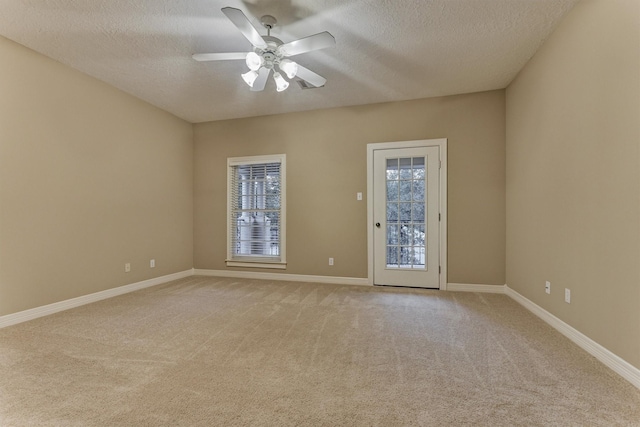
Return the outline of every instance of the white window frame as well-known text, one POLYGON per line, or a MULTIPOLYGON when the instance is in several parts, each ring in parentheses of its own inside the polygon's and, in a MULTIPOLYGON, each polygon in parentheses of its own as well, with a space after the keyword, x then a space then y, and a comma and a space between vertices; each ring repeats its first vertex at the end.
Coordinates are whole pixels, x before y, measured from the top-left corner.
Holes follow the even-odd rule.
POLYGON ((227 250, 226 265, 229 267, 246 267, 276 269, 286 269, 286 154, 277 154, 275 155, 268 155, 227 158, 227 250), (232 195, 233 191, 232 186, 234 167, 242 165, 262 164, 265 163, 280 163, 280 205, 279 256, 275 257, 254 257, 243 255, 241 256, 235 255, 232 246, 233 239, 232 234, 233 204, 232 195))

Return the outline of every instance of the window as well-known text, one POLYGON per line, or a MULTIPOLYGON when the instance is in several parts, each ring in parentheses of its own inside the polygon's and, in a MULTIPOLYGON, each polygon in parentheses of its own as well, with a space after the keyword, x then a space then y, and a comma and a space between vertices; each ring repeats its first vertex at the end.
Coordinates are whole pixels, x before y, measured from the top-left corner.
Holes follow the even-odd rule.
POLYGON ((228 245, 227 266, 237 266, 286 269, 285 246, 285 166, 286 155, 259 156, 236 158, 228 158, 228 245))

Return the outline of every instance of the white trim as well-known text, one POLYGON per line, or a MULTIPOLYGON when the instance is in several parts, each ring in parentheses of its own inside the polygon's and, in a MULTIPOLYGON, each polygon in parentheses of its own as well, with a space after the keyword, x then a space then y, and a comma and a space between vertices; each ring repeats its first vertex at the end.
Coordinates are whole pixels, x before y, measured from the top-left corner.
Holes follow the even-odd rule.
POLYGON ((442 268, 440 279, 440 289, 444 291, 448 290, 447 284, 448 274, 448 215, 447 216, 448 208, 448 139, 441 139, 439 144, 440 150, 440 210, 441 215, 440 226, 440 264, 442 268))
POLYGON ((439 290, 447 290, 447 274, 448 270, 447 263, 447 245, 448 239, 447 232, 448 228, 447 223, 447 179, 448 175, 447 171, 448 159, 447 154, 448 140, 445 138, 433 139, 391 142, 373 143, 367 144, 367 225, 368 267, 368 272, 367 283, 372 286, 374 280, 373 247, 373 160, 374 150, 393 149, 438 146, 440 158, 440 208, 441 220, 439 224, 440 228, 440 247, 439 249, 441 272, 439 279, 439 290))
POLYGON ((279 231, 280 240, 278 262, 285 267, 264 267, 244 265, 248 267, 261 268, 277 268, 286 269, 286 168, 286 154, 275 154, 273 155, 265 155, 242 157, 231 157, 227 158, 227 184, 226 188, 227 196, 227 218, 226 223, 227 233, 227 253, 226 262, 232 261, 243 262, 242 257, 234 258, 231 248, 231 240, 232 242, 231 229, 232 207, 231 185, 233 174, 233 166, 266 163, 280 163, 280 233, 279 231))
POLYGON ((287 269, 287 263, 273 262, 263 262, 263 263, 251 261, 226 260, 227 267, 243 267, 254 268, 277 269, 287 269))
POLYGON ((250 165, 254 164, 271 163, 284 163, 285 154, 276 154, 274 155, 263 155, 253 156, 237 157, 227 158, 228 166, 250 165))
POLYGON ((492 293, 499 294, 504 294, 506 285, 495 285, 473 284, 447 283, 447 291, 464 292, 492 293))
POLYGON ((272 280, 289 281, 346 285, 369 286, 367 278, 344 277, 324 276, 275 273, 265 272, 243 271, 219 270, 195 269, 194 275, 218 277, 241 278, 249 279, 272 280))
POLYGON ((193 269, 189 269, 184 271, 167 275, 138 282, 74 298, 14 313, 8 315, 0 316, 0 328, 2 328, 24 322, 66 310, 95 302, 156 285, 183 278, 188 277, 193 275, 193 269))
POLYGON ((594 357, 628 381, 640 390, 640 370, 571 326, 520 294, 514 290, 505 285, 505 294, 510 297, 547 323, 594 357))

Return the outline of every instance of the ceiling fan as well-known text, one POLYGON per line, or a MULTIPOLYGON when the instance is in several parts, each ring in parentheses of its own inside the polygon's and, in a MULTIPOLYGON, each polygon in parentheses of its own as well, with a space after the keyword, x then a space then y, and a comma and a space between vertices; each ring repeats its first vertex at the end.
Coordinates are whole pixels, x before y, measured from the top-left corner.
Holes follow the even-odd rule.
POLYGON ((335 38, 328 32, 323 32, 287 43, 283 43, 280 39, 271 36, 270 32, 277 22, 273 16, 266 15, 261 18, 261 23, 267 30, 267 36, 261 36, 242 11, 231 7, 226 7, 221 9, 230 21, 235 25, 254 48, 251 52, 209 53, 195 54, 191 57, 197 61, 245 60, 249 71, 241 75, 243 79, 250 87, 252 91, 262 91, 272 70, 278 93, 288 88, 289 83, 280 72, 284 73, 290 80, 296 77, 303 80, 314 87, 323 87, 327 79, 287 58, 325 48, 335 46, 335 38))

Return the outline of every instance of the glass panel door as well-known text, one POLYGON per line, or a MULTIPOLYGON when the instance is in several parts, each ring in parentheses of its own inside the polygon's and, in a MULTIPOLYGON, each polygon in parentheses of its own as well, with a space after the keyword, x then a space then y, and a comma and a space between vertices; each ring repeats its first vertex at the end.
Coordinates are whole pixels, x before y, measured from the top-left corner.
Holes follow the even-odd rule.
POLYGON ((425 157, 401 157, 397 158, 387 158, 386 163, 386 269, 425 269, 427 264, 425 213, 426 209, 426 184, 425 157))

